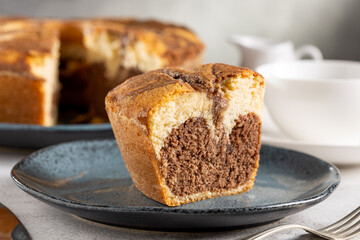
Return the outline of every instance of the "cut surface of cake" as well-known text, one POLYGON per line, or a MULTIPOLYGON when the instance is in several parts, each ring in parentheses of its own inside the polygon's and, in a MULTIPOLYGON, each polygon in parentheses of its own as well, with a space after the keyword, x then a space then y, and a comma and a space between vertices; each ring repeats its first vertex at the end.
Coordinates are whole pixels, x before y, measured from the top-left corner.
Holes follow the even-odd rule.
POLYGON ((36 19, 17 17, 0 17, 0 122, 19 123, 30 123, 51 126, 57 122, 58 108, 59 102, 62 116, 70 116, 73 112, 75 117, 71 116, 69 121, 60 119, 61 122, 79 123, 96 118, 101 122, 107 121, 104 100, 108 91, 128 78, 147 71, 169 66, 178 66, 187 67, 201 64, 204 46, 194 33, 185 28, 155 21, 140 21, 132 19, 82 19, 70 20, 36 19), (80 113, 80 118, 76 117, 80 113))
POLYGON ((259 163, 260 139, 264 89, 265 85, 263 77, 249 69, 222 64, 209 64, 190 70, 175 68, 166 68, 146 73, 129 79, 121 85, 110 91, 106 98, 106 107, 121 153, 135 185, 138 189, 150 198, 170 206, 174 206, 210 198, 241 193, 252 188, 259 163))

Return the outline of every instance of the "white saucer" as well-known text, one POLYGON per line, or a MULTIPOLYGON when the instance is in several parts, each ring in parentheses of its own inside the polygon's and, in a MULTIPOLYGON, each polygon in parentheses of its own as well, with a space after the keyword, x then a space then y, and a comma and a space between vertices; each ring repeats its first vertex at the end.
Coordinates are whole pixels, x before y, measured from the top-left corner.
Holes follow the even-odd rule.
POLYGON ((308 142, 291 139, 279 132, 275 132, 263 130, 262 135, 262 143, 272 146, 280 147, 297 151, 306 153, 335 164, 340 165, 360 164, 360 145, 347 145, 325 144, 308 142))

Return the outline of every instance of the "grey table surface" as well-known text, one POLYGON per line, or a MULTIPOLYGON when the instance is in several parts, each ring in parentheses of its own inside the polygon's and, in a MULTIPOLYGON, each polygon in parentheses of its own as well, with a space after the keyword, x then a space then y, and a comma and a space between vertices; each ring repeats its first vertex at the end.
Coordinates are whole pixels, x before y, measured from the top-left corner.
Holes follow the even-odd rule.
MULTIPOLYGON (((320 228, 329 224, 344 216, 360 205, 360 156, 353 156, 359 159, 359 165, 347 166, 338 166, 341 172, 342 180, 339 186, 336 190, 329 198, 315 206, 299 213, 287 217, 279 221, 262 226, 236 230, 212 232, 170 232, 150 231, 131 229, 109 226, 85 220, 73 215, 63 212, 43 203, 22 191, 15 184, 10 177, 10 170, 18 161, 31 152, 30 150, 20 150, 4 148, 0 148, 0 202, 13 211, 22 222, 29 232, 33 239, 37 240, 66 239, 154 239, 240 239, 258 231, 285 224, 292 223, 303 224, 315 228, 320 228)), ((300 230, 289 230, 272 236, 266 239, 320 239, 309 235, 300 230)))

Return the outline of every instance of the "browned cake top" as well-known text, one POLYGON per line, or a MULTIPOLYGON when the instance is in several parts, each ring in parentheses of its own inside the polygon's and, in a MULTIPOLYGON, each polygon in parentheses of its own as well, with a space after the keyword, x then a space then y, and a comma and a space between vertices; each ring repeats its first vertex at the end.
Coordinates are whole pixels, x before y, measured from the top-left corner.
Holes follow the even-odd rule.
POLYGON ((29 67, 29 61, 36 61, 35 59, 44 55, 50 54, 53 44, 58 40, 58 31, 56 27, 58 23, 54 21, 36 21, 24 18, 12 18, 7 17, 3 18, 0 18, 0 71, 10 72, 20 74, 24 74, 28 77, 34 77, 31 73, 29 67))
POLYGON ((156 69, 155 73, 165 74, 175 79, 181 80, 185 83, 187 83, 196 90, 204 91, 208 93, 215 93, 219 86, 218 86, 222 81, 232 77, 240 76, 244 77, 248 77, 252 76, 257 77, 261 77, 261 75, 249 69, 235 66, 218 63, 214 64, 206 64, 196 68, 192 70, 188 70, 176 68, 168 68, 157 70, 156 69))
POLYGON ((198 57, 204 49, 204 45, 194 33, 185 27, 171 24, 168 24, 152 20, 148 20, 120 19, 97 19, 91 21, 91 27, 94 30, 106 30, 122 39, 125 46, 127 42, 134 40, 139 39, 149 43, 150 44, 156 46, 156 42, 159 41, 165 45, 166 47, 165 51, 161 54, 168 59, 168 66, 181 66, 186 60, 198 57))
POLYGON ((150 91, 154 89, 159 88, 175 83, 185 84, 195 90, 210 92, 214 92, 218 83, 231 77, 241 76, 242 77, 249 77, 253 76, 263 83, 264 81, 263 77, 258 73, 250 69, 219 63, 207 64, 189 70, 180 68, 169 67, 148 72, 131 78, 111 91, 108 95, 115 97, 117 102, 129 97, 138 95, 142 93, 150 91))
POLYGON ((187 70, 179 68, 166 68, 148 72, 131 78, 109 92, 106 101, 108 106, 118 106, 125 115, 130 118, 136 116, 142 115, 146 117, 150 109, 157 104, 182 92, 202 91, 206 93, 218 103, 213 105, 217 108, 213 110, 216 118, 220 110, 227 107, 227 101, 220 92, 221 82, 232 77, 240 77, 245 78, 252 77, 262 85, 264 84, 264 78, 259 74, 249 69, 219 63, 203 65, 192 70, 187 70))

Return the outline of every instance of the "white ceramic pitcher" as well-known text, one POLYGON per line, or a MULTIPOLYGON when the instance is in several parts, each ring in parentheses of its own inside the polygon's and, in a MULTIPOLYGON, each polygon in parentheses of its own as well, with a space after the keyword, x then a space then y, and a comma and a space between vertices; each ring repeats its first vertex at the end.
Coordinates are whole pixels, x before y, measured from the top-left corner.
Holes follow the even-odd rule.
POLYGON ((235 45, 240 49, 241 53, 241 60, 239 65, 245 67, 253 69, 260 65, 267 63, 281 61, 289 61, 299 59, 306 57, 316 60, 322 60, 323 58, 321 51, 315 46, 311 45, 304 45, 296 49, 291 41, 278 42, 270 39, 253 36, 243 35, 234 35, 230 37, 229 41, 235 45))

